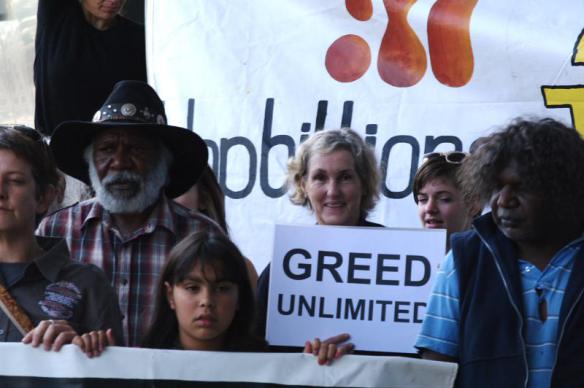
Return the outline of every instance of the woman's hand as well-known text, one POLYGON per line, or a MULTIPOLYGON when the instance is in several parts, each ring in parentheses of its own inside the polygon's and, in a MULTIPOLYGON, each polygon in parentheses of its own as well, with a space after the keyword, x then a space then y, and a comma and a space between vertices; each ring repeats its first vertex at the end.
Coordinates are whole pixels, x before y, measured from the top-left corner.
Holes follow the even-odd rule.
POLYGON ((339 358, 345 354, 352 352, 354 348, 354 344, 350 343, 342 344, 350 338, 350 334, 344 333, 329 338, 323 341, 321 341, 318 337, 311 341, 306 341, 304 351, 304 353, 310 353, 317 357, 317 361, 319 365, 330 365, 334 360, 339 358))
POLYGON ((38 347, 42 343, 45 350, 59 351, 63 345, 71 343, 73 339, 77 334, 75 331, 66 320, 43 320, 32 330, 26 334, 22 340, 23 343, 30 344, 34 347, 38 347))
POLYGON ((115 346, 115 340, 111 329, 104 330, 92 331, 79 336, 78 334, 74 339, 73 337, 72 343, 80 347, 83 352, 90 358, 99 356, 103 352, 107 346, 115 346))

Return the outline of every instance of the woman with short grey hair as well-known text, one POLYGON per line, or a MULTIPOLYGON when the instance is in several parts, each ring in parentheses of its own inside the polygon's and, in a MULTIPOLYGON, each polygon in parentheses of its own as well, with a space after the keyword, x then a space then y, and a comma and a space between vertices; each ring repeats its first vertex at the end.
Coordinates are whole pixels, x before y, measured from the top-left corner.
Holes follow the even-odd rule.
MULTIPOLYGON (((382 225, 368 221, 367 216, 374 206, 379 197, 379 189, 380 175, 373 150, 366 144, 358 133, 348 128, 317 131, 297 149, 295 156, 290 159, 288 165, 288 186, 290 190, 290 199, 294 204, 311 208, 319 225, 365 226, 374 227, 382 227, 382 225)), ((353 344, 345 342, 350 338, 349 334, 343 333, 322 341, 317 338, 306 343, 305 350, 318 356, 320 363, 328 363, 344 354, 353 350, 353 344)), ((259 315, 258 320, 258 334, 264 335, 267 315, 267 305, 269 290, 269 263, 258 280, 257 294, 259 315)))
MULTIPOLYGON (((291 190, 290 199, 294 204, 308 207, 316 212, 320 210, 314 200, 310 199, 307 189, 312 178, 309 173, 311 161, 318 160, 323 157, 346 153, 346 158, 354 173, 355 182, 360 190, 358 213, 359 217, 356 224, 354 219, 347 220, 353 227, 360 222, 364 222, 370 210, 372 210, 379 198, 379 187, 380 175, 373 149, 366 144, 359 134, 348 128, 341 128, 317 132, 302 144, 298 149, 295 156, 288 161, 288 186, 291 190)), ((321 215, 317 213, 316 217, 320 219, 321 215)))

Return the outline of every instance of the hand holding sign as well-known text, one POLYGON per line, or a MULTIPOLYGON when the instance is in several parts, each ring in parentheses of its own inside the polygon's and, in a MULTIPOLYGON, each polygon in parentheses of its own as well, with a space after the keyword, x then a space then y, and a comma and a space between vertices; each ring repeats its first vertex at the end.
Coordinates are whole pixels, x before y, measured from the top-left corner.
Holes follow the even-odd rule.
POLYGON ((304 353, 311 353, 317 357, 317 362, 321 365, 330 365, 334 360, 339 358, 345 354, 352 352, 354 348, 354 344, 350 343, 346 343, 340 346, 339 345, 350 339, 350 334, 344 333, 332 337, 322 342, 319 338, 316 338, 312 341, 306 341, 304 349, 304 353))
MULTIPOLYGON (((306 350, 318 355, 322 363, 335 358, 339 343, 347 339, 340 336, 331 337, 326 341, 315 340, 307 344, 306 338, 326 338, 335 333, 351 333, 352 341, 359 350, 407 353, 414 353, 413 345, 425 312, 426 301, 431 289, 434 273, 442 259, 445 245, 445 230, 428 230, 325 226, 289 226, 277 225, 270 279, 268 311, 267 338, 271 345, 290 346, 304 346, 306 350)), ((342 346, 343 353, 349 351, 342 346)))

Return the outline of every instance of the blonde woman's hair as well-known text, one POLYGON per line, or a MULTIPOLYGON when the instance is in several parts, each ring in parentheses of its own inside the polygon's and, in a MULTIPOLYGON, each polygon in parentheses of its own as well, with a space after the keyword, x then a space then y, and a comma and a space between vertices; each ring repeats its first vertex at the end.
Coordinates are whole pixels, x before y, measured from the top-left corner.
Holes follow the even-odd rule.
POLYGON ((302 182, 308 173, 310 159, 317 154, 327 154, 339 150, 348 150, 353 157, 357 175, 361 184, 363 198, 361 202, 360 217, 364 220, 379 198, 379 191, 380 175, 376 159, 372 148, 364 142, 360 135, 350 128, 324 130, 317 132, 299 146, 294 157, 290 158, 288 165, 287 183, 291 202, 312 209, 311 205, 305 192, 302 187, 302 182))

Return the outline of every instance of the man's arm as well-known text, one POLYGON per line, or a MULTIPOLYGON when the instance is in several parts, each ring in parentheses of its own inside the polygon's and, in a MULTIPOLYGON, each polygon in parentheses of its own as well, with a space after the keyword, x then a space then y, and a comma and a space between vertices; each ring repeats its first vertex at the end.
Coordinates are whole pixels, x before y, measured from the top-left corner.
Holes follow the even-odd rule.
POLYGON ((456 362, 459 352, 458 347, 460 310, 459 305, 459 288, 458 277, 451 251, 442 264, 438 272, 432 292, 430 296, 422 328, 419 334, 415 346, 420 350, 422 358, 426 359, 443 361, 456 362))

